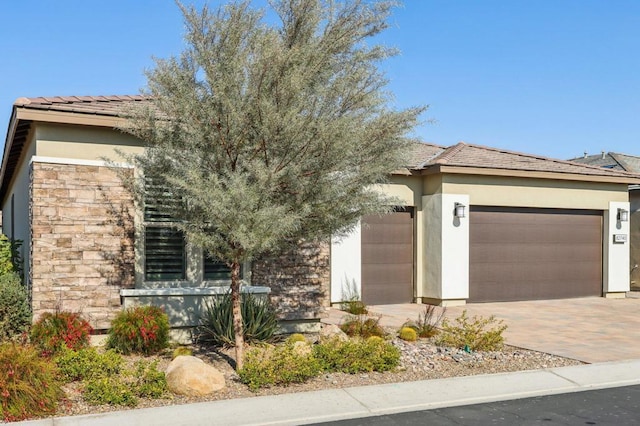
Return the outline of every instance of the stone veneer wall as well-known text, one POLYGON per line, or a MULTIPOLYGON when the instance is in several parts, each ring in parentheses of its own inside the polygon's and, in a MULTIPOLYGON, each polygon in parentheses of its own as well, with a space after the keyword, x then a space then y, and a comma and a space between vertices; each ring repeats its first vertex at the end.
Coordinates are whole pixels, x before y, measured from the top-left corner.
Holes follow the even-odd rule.
POLYGON ((262 286, 267 286, 271 288, 270 298, 276 309, 280 320, 297 322, 302 321, 317 320, 325 316, 326 309, 329 305, 330 265, 330 246, 326 243, 317 244, 309 243, 303 243, 298 248, 276 258, 271 258, 253 262, 251 280, 253 285, 262 286))
POLYGON ((121 309, 119 292, 121 288, 134 288, 134 241, 133 200, 114 171, 104 166, 57 164, 33 162, 31 170, 30 193, 31 204, 30 211, 31 230, 30 281, 34 318, 47 311, 62 310, 79 312, 97 329, 107 329, 113 316, 121 309))

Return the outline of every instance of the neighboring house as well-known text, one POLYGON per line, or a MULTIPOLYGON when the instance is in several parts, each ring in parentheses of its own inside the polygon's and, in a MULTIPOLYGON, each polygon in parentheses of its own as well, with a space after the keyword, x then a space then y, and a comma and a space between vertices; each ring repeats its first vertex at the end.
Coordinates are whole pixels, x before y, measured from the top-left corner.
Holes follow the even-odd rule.
MULTIPOLYGON (((635 290, 640 290, 640 257, 640 185, 633 184, 629 186, 630 212, 630 266, 631 272, 630 276, 631 284, 631 288, 635 290)), ((568 160, 570 161, 604 168, 612 170, 619 170, 634 173, 640 173, 640 157, 631 155, 603 151, 599 154, 595 155, 589 155, 585 152, 584 156, 568 160)))
MULTIPOLYGON (((277 259, 266 259, 243 267, 248 291, 269 292, 282 319, 298 326, 315 325, 329 303, 339 303, 350 291, 360 293, 367 304, 423 302, 447 305, 469 302, 591 296, 623 297, 629 286, 629 244, 623 239, 629 232, 628 223, 617 219, 619 210, 629 210, 627 186, 640 183, 639 175, 461 143, 448 148, 427 144, 416 144, 411 165, 394 173, 381 190, 398 197, 398 205, 390 215, 367 217, 350 236, 324 245, 305 245, 277 259)), ((0 173, 0 195, 3 230, 10 238, 24 240, 23 254, 34 314, 56 309, 81 311, 97 329, 104 329, 120 308, 142 302, 160 304, 167 310, 174 326, 193 326, 206 298, 227 290, 228 269, 203 255, 202 250, 167 229, 171 226, 153 214, 152 206, 138 208, 105 158, 119 163, 120 171, 133 172, 116 151, 135 153, 143 149, 140 141, 115 129, 119 122, 118 109, 129 103, 145 101, 140 96, 19 98, 13 106, 0 173)))

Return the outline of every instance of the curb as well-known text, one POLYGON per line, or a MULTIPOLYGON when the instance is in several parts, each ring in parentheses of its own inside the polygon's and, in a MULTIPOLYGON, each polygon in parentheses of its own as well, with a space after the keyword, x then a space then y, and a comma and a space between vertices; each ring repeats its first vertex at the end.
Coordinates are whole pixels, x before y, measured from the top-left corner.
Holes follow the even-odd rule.
POLYGON ((536 370, 387 384, 227 400, 113 412, 81 416, 61 417, 22 422, 16 424, 39 426, 71 426, 84 425, 97 426, 118 424, 137 425, 252 425, 298 425, 440 408, 583 391, 640 384, 640 359, 536 370))

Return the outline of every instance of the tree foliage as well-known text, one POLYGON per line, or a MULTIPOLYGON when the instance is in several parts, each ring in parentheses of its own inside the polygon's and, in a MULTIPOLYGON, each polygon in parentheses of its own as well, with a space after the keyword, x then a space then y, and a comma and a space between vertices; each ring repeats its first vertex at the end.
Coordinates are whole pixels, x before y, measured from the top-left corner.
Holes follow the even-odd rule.
POLYGON ((240 263, 285 248, 295 241, 321 239, 349 229, 365 214, 383 211, 394 202, 376 191, 376 185, 385 182, 390 172, 404 166, 408 136, 424 108, 417 107, 399 111, 389 108, 391 94, 385 90, 387 82, 377 65, 397 52, 393 49, 371 43, 373 37, 383 31, 395 2, 355 0, 274 0, 269 3, 279 22, 274 23, 267 11, 253 8, 250 1, 234 1, 214 12, 180 5, 186 22, 186 48, 179 57, 157 60, 154 68, 147 72, 149 103, 130 112, 129 124, 123 129, 147 142, 147 150, 132 161, 144 176, 153 176, 171 188, 169 196, 180 203, 165 202, 189 240, 232 267, 232 297, 240 263))

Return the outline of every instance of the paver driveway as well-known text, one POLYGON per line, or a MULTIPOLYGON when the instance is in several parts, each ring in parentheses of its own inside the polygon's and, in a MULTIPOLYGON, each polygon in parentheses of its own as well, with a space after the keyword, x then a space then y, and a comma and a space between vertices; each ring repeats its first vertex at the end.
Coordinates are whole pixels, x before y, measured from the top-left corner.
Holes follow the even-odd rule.
MULTIPOLYGON (((504 334, 506 343, 510 345, 567 357, 590 363, 640 358, 640 298, 615 299, 595 298, 588 298, 536 301, 469 304, 463 307, 451 307, 446 310, 447 317, 452 318, 460 315, 465 308, 469 315, 495 316, 504 320, 508 327, 504 334)), ((424 311, 424 305, 404 304, 402 305, 378 305, 369 307, 371 312, 382 315, 381 324, 398 327, 409 318, 417 319, 419 313, 424 311)), ((341 318, 339 314, 332 312, 329 320, 335 322, 341 318)))

